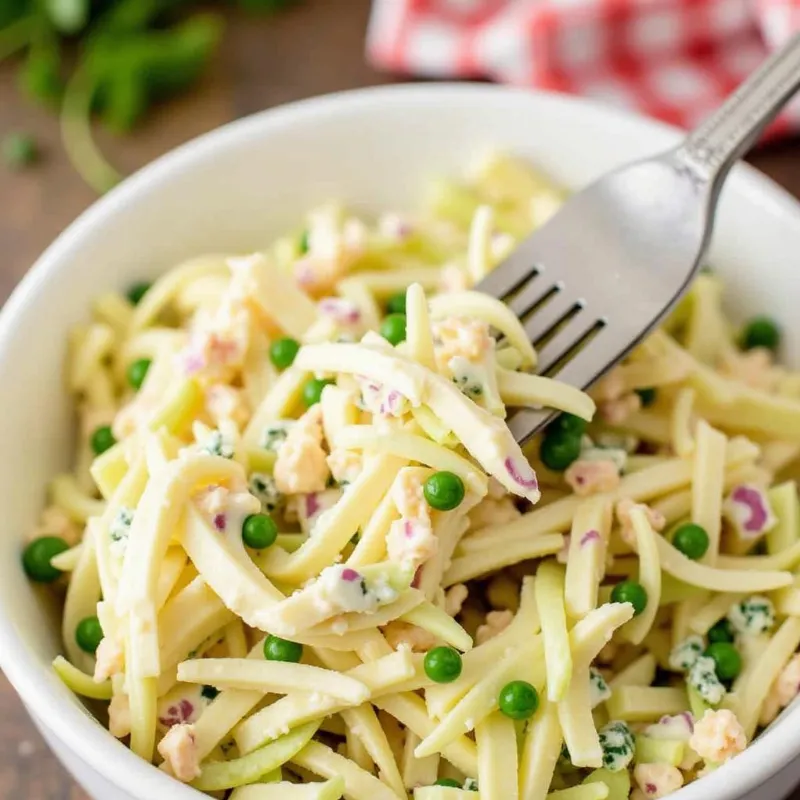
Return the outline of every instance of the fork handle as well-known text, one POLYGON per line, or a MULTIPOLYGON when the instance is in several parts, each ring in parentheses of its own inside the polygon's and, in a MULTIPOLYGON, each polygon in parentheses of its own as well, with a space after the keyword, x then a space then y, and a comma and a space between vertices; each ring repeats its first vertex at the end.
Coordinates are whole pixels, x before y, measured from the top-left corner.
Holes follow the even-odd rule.
POLYGON ((762 131, 775 117, 800 86, 800 34, 796 34, 779 50, 772 55, 714 112, 693 131, 678 148, 675 155, 706 181, 715 183, 725 176, 732 165, 750 149, 762 131))

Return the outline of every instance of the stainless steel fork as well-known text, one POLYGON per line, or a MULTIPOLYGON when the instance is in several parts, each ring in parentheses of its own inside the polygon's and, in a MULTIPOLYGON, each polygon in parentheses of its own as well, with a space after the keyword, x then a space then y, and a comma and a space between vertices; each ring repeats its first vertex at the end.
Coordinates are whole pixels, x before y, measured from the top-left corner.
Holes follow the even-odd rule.
MULTIPOLYGON (((553 218, 528 238, 476 288, 505 301, 522 320, 527 334, 539 353, 538 371, 582 388, 588 387, 630 351, 674 306, 697 272, 709 242, 719 193, 732 165, 752 146, 759 134, 800 86, 800 33, 771 57, 712 115, 675 148, 658 156, 617 169, 570 198, 553 218)), ((523 409, 508 420, 517 441, 524 442, 554 415, 550 410, 523 409)))

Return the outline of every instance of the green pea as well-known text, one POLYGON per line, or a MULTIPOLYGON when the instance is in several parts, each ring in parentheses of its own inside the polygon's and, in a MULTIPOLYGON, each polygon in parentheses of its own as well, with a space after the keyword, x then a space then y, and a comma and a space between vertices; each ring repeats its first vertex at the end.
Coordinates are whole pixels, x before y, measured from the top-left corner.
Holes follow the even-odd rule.
POLYGON ((433 785, 437 786, 455 788, 460 789, 462 788, 462 784, 455 780, 451 778, 439 778, 433 785))
POLYGON ((385 317, 380 327, 379 331, 382 336, 393 345, 397 345, 406 339, 406 315, 403 313, 393 313, 385 317))
POLYGON ((293 363, 300 348, 299 342, 291 337, 285 337, 275 341, 270 345, 269 352, 270 359, 274 366, 280 369, 286 369, 293 363))
POLYGON ((141 300, 151 287, 151 283, 147 282, 139 282, 131 285, 126 294, 129 301, 134 305, 138 305, 141 300))
POLYGON ((437 683, 449 683, 457 679, 461 675, 463 665, 461 656, 453 647, 441 646, 431 649, 426 655, 424 661, 424 670, 429 679, 437 683))
POLYGON ((439 471, 430 476, 425 482, 423 488, 423 494, 428 504, 436 510, 447 511, 457 508, 463 500, 465 495, 465 489, 464 484, 460 477, 449 471, 439 471))
POLYGON ((54 536, 43 536, 35 539, 27 545, 23 552, 22 557, 23 568, 30 579, 40 583, 51 583, 64 574, 50 563, 53 557, 67 550, 69 546, 64 539, 54 536))
POLYGON ((95 455, 100 455, 116 444, 116 440, 113 434, 111 427, 107 425, 103 425, 96 428, 91 435, 90 440, 90 446, 95 455))
POLYGON ((243 522, 242 531, 242 538, 245 545, 253 549, 259 550, 264 549, 272 545, 276 540, 278 533, 276 524, 269 515, 262 513, 258 513, 247 516, 243 522))
POLYGON ((707 636, 709 643, 730 643, 734 641, 734 633, 733 628, 730 622, 727 618, 723 618, 709 629, 707 636))
POLYGON ((38 157, 38 151, 36 143, 33 137, 28 134, 16 132, 10 134, 4 139, 2 147, 3 160, 10 169, 16 170, 20 170, 34 163, 38 157))
POLYGON ((547 428, 547 433, 558 431, 572 436, 581 437, 585 433, 588 423, 583 419, 570 413, 564 412, 557 417, 547 428))
POLYGON ((300 662, 303 654, 303 645, 298 643, 282 639, 276 636, 268 635, 264 643, 264 656, 266 660, 273 661, 296 663, 300 662))
POLYGON ((127 373, 127 378, 130 385, 134 390, 139 390, 143 384, 149 369, 152 363, 150 359, 143 358, 133 362, 128 366, 127 373))
POLYGON ((400 292, 390 297, 387 303, 387 312, 390 314, 406 314, 406 292, 400 292))
POLYGON ((703 527, 693 523, 686 523, 677 528, 672 537, 672 545, 690 560, 697 560, 703 557, 706 553, 709 547, 710 542, 708 534, 703 527))
POLYGON ((709 645, 704 654, 715 661, 717 677, 722 681, 727 681, 735 679, 741 672, 742 664, 742 660, 738 651, 731 642, 716 642, 709 645))
POLYGON ((304 386, 302 391, 303 401, 308 409, 320 401, 323 390, 328 385, 336 383, 332 380, 328 379, 310 379, 304 386))
POLYGON ((771 319, 765 316, 759 316, 748 321, 744 328, 741 338, 741 346, 744 350, 748 350, 759 347, 766 348, 774 352, 778 349, 780 343, 781 335, 780 329, 777 324, 771 319))
POLYGON ((626 580, 615 585, 611 593, 611 601, 617 603, 631 603, 634 609, 634 616, 638 616, 645 610, 648 601, 646 589, 638 582, 631 580, 626 580))
POLYGON ((537 690, 529 683, 525 681, 514 681, 505 685, 499 694, 498 703, 500 711, 509 718, 516 720, 521 720, 529 718, 534 715, 539 705, 539 698, 537 690))
POLYGON ((581 436, 565 430, 556 429, 545 433, 540 446, 540 457, 545 466, 554 471, 564 471, 579 457, 581 450, 581 436))
POLYGON ((75 633, 75 640, 79 647, 85 652, 91 654, 95 653, 103 637, 103 631, 97 616, 91 616, 83 619, 78 623, 75 633))
POLYGON ((646 408, 653 405, 657 398, 657 390, 651 387, 649 388, 636 389, 636 393, 640 398, 642 407, 646 408))

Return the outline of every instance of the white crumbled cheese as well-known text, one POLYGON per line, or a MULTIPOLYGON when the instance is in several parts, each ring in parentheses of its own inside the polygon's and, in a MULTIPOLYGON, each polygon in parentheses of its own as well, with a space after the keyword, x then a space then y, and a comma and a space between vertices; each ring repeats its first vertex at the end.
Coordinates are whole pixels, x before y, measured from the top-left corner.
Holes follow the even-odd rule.
POLYGON ((775 719, 781 709, 789 705, 800 692, 800 654, 792 657, 774 681, 762 706, 759 721, 760 725, 767 725, 775 719))
POLYGON ((295 496, 298 518, 304 532, 313 535, 325 516, 336 504, 343 494, 342 490, 334 488, 321 492, 295 496))
POLYGON ((383 627, 382 632, 390 646, 395 650, 405 647, 417 653, 424 653, 436 646, 437 641, 435 636, 426 630, 399 620, 394 620, 383 627))
POLYGON ((487 612, 485 623, 479 626, 476 631, 475 639, 475 643, 479 645, 485 643, 499 634, 507 628, 512 622, 514 618, 514 613, 509 610, 501 610, 487 612))
POLYGON ((259 442, 262 448, 268 451, 277 453, 280 447, 286 439, 289 431, 296 421, 292 420, 279 420, 266 425, 263 430, 259 442))
POLYGON ((623 450, 628 455, 635 453, 640 445, 639 439, 635 436, 631 434, 606 431, 598 434, 595 438, 596 445, 601 448, 608 448, 618 450, 623 450))
POLYGON ((391 497, 402 517, 409 520, 430 525, 430 507, 424 497, 424 482, 425 474, 416 468, 402 468, 393 482, 390 491, 391 497))
POLYGON ((589 674, 590 686, 590 701, 592 710, 602 703, 611 698, 612 692, 605 679, 599 671, 592 667, 589 674))
POLYGON ((216 429, 211 431, 205 439, 200 443, 199 448, 200 452, 215 456, 231 459, 234 455, 234 444, 229 438, 225 437, 221 431, 216 429))
POLYGON ((620 471, 616 464, 611 459, 599 460, 588 460, 581 458, 570 465, 563 475, 566 482, 578 496, 587 496, 599 493, 612 492, 618 488, 620 481, 620 471))
POLYGON ((599 739, 603 754, 603 766, 610 771, 615 772, 625 769, 632 762, 635 752, 635 744, 633 735, 627 724, 621 721, 611 721, 599 731, 599 739))
POLYGON ((488 380, 486 371, 483 366, 475 364, 461 356, 455 356, 448 361, 447 365, 454 384, 467 396, 473 399, 481 397, 484 393, 486 384, 488 380))
POLYGON ((134 510, 125 506, 120 506, 109 525, 109 535, 111 542, 111 549, 118 557, 124 554, 127 547, 130 530, 134 516, 134 510))
POLYGON ((690 669, 701 655, 705 649, 705 643, 702 637, 698 635, 690 635, 674 647, 670 653, 669 658, 669 665, 671 669, 678 671, 686 671, 690 669))
POLYGON ((365 378, 357 377, 356 381, 359 387, 360 393, 357 398, 356 405, 363 410, 377 417, 401 418, 409 411, 409 403, 406 397, 398 390, 390 386, 378 383, 365 378))
POLYGON ((715 662, 711 657, 701 655, 693 663, 687 674, 687 683, 696 690, 702 699, 711 705, 719 705, 726 693, 726 689, 717 676, 715 662))
POLYGON ((368 586, 365 578, 354 569, 340 565, 334 565, 324 569, 317 580, 315 586, 317 597, 323 602, 343 613, 348 612, 370 612, 375 611, 378 605, 378 597, 368 586))
POLYGON ((789 661, 783 669, 776 680, 775 684, 782 707, 788 705, 793 701, 800 691, 800 655, 795 655, 789 661))
POLYGON ((420 566, 436 554, 438 547, 438 540, 429 524, 416 522, 408 519, 401 519, 392 523, 386 538, 387 553, 390 560, 396 563, 420 566))
POLYGON ((95 656, 96 660, 93 678, 95 682, 100 683, 124 671, 124 651, 121 645, 113 638, 106 636, 100 642, 96 651, 95 656))
POLYGON ((664 716, 656 723, 647 727, 644 732, 647 737, 660 740, 676 740, 688 742, 694 727, 694 720, 692 715, 688 711, 684 713, 672 716, 664 716))
POLYGON ((678 790, 683 784, 683 776, 678 768, 668 764, 656 763, 637 764, 634 769, 634 779, 646 798, 651 798, 655 800, 662 798, 678 790))
POLYGON ((321 492, 325 489, 330 473, 327 462, 327 454, 323 447, 322 412, 320 404, 315 404, 289 430, 285 440, 279 447, 273 473, 278 492, 286 494, 321 492))
POLYGON ((743 727, 735 715, 728 708, 719 710, 707 710, 702 718, 695 723, 694 732, 689 742, 691 748, 706 761, 715 764, 723 763, 744 750, 747 743, 743 727))
POLYGON ((279 508, 285 501, 284 495, 278 490, 275 479, 267 473, 253 472, 250 476, 248 482, 248 487, 251 493, 261 502, 263 510, 267 512, 272 512, 279 508))
POLYGON ((343 449, 334 449, 330 454, 327 459, 328 466, 335 481, 341 486, 346 486, 354 482, 360 474, 363 468, 363 458, 362 454, 357 452, 343 449))
POLYGON ((123 693, 115 693, 112 697, 108 710, 109 720, 109 731, 115 738, 122 739, 131 734, 131 715, 128 695, 123 693))
POLYGON ((467 362, 474 364, 481 364, 486 353, 493 347, 494 342, 489 333, 489 325, 481 320, 450 317, 433 323, 431 327, 434 340, 435 359, 440 370, 445 371, 449 369, 451 360, 455 358, 460 358, 467 362))
POLYGON ((618 444, 595 444, 588 435, 584 435, 581 440, 581 448, 579 460, 584 461, 612 461, 620 474, 625 471, 629 451, 624 447, 618 444))
POLYGON ((158 751, 164 759, 174 777, 183 782, 190 782, 200 775, 200 762, 193 724, 179 724, 172 727, 158 744, 158 751))
POLYGON ((239 429, 244 428, 249 420, 251 412, 242 390, 219 383, 210 385, 205 392, 205 401, 206 409, 215 424, 220 427, 226 423, 232 423, 239 429))
POLYGON ((645 504, 637 503, 629 498, 624 498, 616 504, 615 510, 615 514, 621 527, 620 535, 624 542, 632 548, 635 548, 636 536, 630 518, 630 512, 635 508, 639 508, 643 510, 650 525, 656 533, 663 530, 666 524, 666 519, 664 515, 645 504))
POLYGON ((468 596, 468 588, 462 583, 454 585, 448 589, 445 595, 444 609, 449 616, 454 617, 459 614, 468 596))
POLYGON ((764 633, 772 628, 775 623, 775 611, 772 602, 766 597, 755 595, 731 606, 728 613, 728 619, 737 633, 747 636, 764 633))
POLYGON ((203 512, 211 525, 220 533, 234 531, 239 534, 246 517, 259 512, 262 508, 261 501, 251 493, 244 491, 233 491, 221 486, 210 486, 195 495, 198 508, 203 512))
POLYGON ((384 605, 395 601, 399 595, 398 591, 392 586, 386 578, 381 576, 374 579, 368 587, 370 591, 374 594, 377 599, 379 605, 384 605))
POLYGON ((179 355, 178 360, 186 375, 201 375, 212 383, 229 383, 242 365, 249 346, 251 332, 253 328, 252 312, 246 302, 233 293, 225 295, 213 315, 201 311, 196 315, 194 327, 188 344, 179 355))

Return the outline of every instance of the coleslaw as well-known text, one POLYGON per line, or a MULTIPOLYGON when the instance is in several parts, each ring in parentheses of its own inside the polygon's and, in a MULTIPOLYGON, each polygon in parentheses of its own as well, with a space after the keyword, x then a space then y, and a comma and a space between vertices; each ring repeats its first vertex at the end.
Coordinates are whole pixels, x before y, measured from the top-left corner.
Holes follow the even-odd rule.
POLYGON ((742 750, 800 692, 800 509, 791 470, 800 456, 800 376, 775 364, 779 331, 763 317, 749 324, 740 340, 722 308, 722 285, 712 271, 703 273, 668 322, 587 393, 535 373, 537 356, 520 321, 503 304, 471 289, 528 233, 556 211, 565 194, 525 162, 494 155, 463 182, 437 182, 423 212, 363 219, 333 204, 312 211, 303 226, 257 253, 206 255, 178 265, 150 284, 101 295, 70 339, 67 380, 79 414, 75 468, 51 481, 48 505, 22 556, 29 577, 63 592, 63 654, 53 667, 70 690, 97 703, 111 733, 148 762, 213 797, 235 800, 404 800, 605 800, 660 798, 720 767, 742 750), (542 434, 521 448, 508 430, 507 416, 527 406, 562 412, 542 434))

